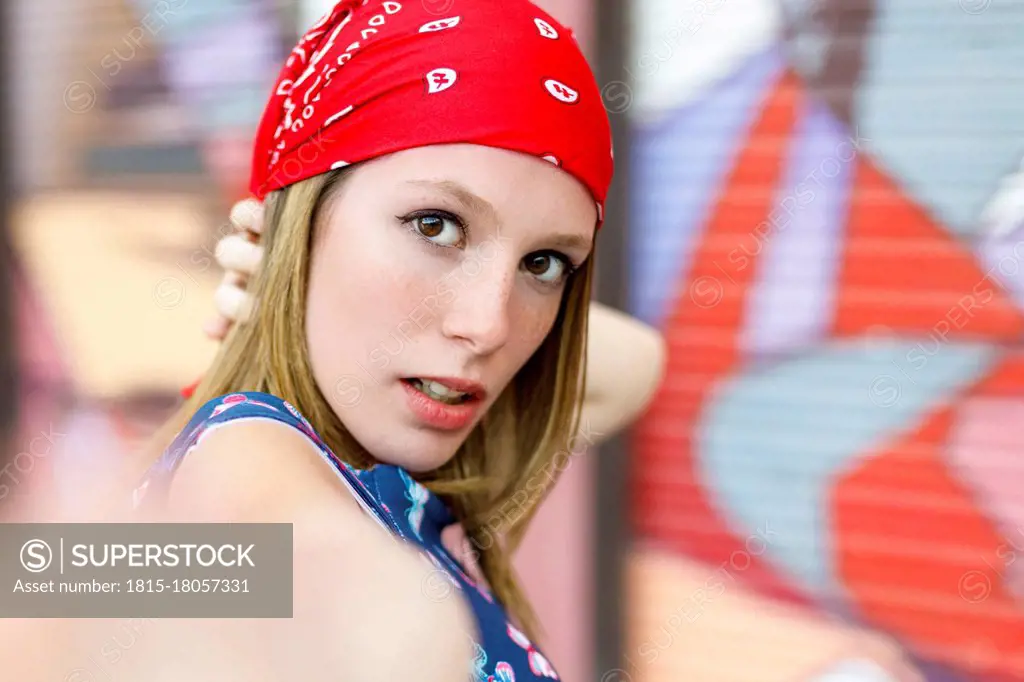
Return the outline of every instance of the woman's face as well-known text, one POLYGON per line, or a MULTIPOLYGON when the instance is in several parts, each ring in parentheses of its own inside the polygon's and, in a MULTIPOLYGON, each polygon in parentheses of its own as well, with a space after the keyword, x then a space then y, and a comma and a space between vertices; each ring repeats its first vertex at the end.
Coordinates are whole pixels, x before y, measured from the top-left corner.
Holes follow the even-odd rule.
POLYGON ((541 159, 488 147, 461 144, 423 147, 382 157, 355 167, 325 207, 313 245, 306 324, 311 364, 317 384, 348 430, 376 459, 422 473, 449 461, 471 430, 549 333, 557 315, 569 273, 590 255, 597 215, 593 198, 575 178, 541 159))

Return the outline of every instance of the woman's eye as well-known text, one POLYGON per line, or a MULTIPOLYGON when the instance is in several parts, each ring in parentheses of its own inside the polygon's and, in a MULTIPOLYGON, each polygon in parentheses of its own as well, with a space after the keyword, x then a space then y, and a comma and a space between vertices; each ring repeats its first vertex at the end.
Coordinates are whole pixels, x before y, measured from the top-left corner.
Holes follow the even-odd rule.
POLYGON ((438 214, 424 214, 412 219, 414 229, 423 237, 441 246, 457 246, 463 241, 464 237, 462 226, 453 218, 438 214))
POLYGON ((527 256, 524 260, 524 266, 527 271, 541 281, 546 283, 557 284, 573 271, 569 261, 564 255, 548 252, 542 252, 527 256))

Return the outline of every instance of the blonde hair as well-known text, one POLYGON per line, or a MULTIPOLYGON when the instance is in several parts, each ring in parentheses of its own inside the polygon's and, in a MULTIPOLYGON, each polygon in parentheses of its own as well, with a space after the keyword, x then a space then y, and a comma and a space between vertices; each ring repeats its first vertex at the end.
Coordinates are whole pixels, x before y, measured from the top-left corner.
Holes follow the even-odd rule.
MULTIPOLYGON (((536 617, 518 583, 510 560, 538 507, 566 465, 557 461, 559 453, 564 456, 577 429, 584 384, 587 321, 594 257, 570 275, 553 329, 448 463, 417 479, 445 500, 463 526, 495 596, 532 639, 538 636, 536 617)), ((165 448, 204 403, 223 394, 240 391, 265 391, 290 402, 307 418, 338 457, 358 468, 372 465, 374 461, 345 428, 314 381, 308 357, 305 320, 310 256, 324 206, 343 182, 351 167, 304 180, 272 194, 266 201, 263 235, 266 250, 262 267, 249 285, 257 301, 274 300, 274 305, 257 305, 249 322, 233 326, 211 368, 193 394, 161 430, 158 445, 165 448)))

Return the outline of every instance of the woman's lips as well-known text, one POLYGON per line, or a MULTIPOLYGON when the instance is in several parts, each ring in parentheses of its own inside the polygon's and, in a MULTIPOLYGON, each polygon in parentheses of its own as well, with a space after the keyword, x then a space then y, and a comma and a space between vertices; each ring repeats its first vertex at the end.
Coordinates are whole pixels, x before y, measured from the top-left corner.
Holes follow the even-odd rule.
MULTIPOLYGON (((459 404, 449 404, 435 399, 419 390, 410 380, 401 380, 401 384, 406 396, 406 402, 410 410, 418 421, 427 426, 435 429, 447 431, 456 431, 464 428, 472 422, 483 404, 478 392, 469 392, 470 396, 467 401, 459 404)), ((455 390, 464 390, 445 381, 437 379, 429 379, 446 385, 455 390)))

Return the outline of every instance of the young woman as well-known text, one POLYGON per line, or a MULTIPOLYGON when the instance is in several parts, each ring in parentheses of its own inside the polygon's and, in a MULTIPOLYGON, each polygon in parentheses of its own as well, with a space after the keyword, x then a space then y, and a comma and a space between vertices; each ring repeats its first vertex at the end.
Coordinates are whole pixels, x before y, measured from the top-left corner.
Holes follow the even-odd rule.
MULTIPOLYGON (((401 584, 392 589, 393 626, 407 645, 409 627, 431 640, 430 651, 458 651, 465 606, 470 608, 473 674, 480 680, 558 679, 556 671, 533 643, 533 615, 513 575, 510 558, 538 504, 588 431, 600 431, 580 420, 594 246, 612 173, 611 135, 597 86, 570 32, 527 0, 475 0, 440 17, 422 2, 343 0, 306 34, 288 59, 262 120, 254 154, 251 191, 267 205, 262 233, 267 253, 251 285, 258 305, 250 319, 229 332, 214 364, 164 432, 168 446, 136 492, 139 505, 173 510, 178 515, 241 521, 307 519, 295 532, 308 539, 312 529, 343 528, 349 574, 367 578, 385 565, 401 584), (435 590, 397 603, 393 595, 408 594, 415 570, 398 571, 412 553, 426 558, 460 598, 426 606, 435 590), (440 541, 442 530, 461 521, 487 582, 474 580, 440 541), (404 539, 388 548, 380 537, 404 539)), ((411 654, 403 644, 394 656, 411 654)))

